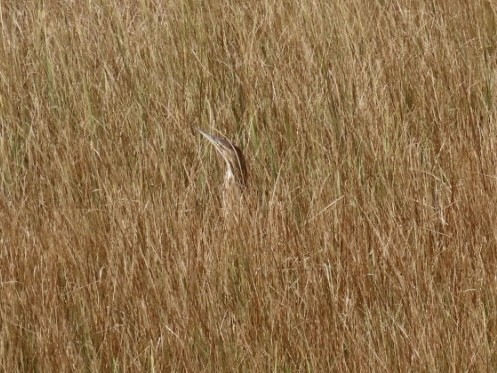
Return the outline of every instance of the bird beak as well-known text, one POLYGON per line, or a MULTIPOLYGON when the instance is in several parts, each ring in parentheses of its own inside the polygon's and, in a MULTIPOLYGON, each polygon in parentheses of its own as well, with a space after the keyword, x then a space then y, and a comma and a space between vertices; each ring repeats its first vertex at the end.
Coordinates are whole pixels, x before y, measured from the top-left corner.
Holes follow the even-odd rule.
POLYGON ((215 137, 200 129, 197 129, 197 131, 205 137, 209 142, 213 144, 218 151, 220 151, 219 144, 215 137))
POLYGON ((214 138, 210 135, 201 129, 197 129, 197 131, 201 134, 208 140, 213 143, 214 143, 214 138))
POLYGON ((229 163, 229 161, 226 157, 224 153, 223 147, 221 146, 219 142, 219 138, 215 137, 200 129, 197 129, 199 133, 203 135, 215 148, 216 150, 227 163, 229 163))

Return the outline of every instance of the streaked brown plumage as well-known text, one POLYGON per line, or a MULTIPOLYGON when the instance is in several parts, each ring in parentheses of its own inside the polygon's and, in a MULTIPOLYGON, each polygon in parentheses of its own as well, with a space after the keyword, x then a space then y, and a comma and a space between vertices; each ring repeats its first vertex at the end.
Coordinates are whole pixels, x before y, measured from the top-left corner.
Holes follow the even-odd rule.
POLYGON ((230 141, 223 137, 212 135, 200 129, 197 130, 213 145, 225 161, 226 165, 226 173, 224 178, 223 193, 223 202, 225 210, 230 210, 234 209, 236 205, 240 203, 243 192, 247 187, 247 170, 244 157, 240 149, 230 141))

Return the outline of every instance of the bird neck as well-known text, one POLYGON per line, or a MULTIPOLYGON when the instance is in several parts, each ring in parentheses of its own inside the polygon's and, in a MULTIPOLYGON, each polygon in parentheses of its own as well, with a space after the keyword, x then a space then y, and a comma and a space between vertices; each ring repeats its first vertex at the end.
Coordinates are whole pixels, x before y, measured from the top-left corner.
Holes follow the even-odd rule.
POLYGON ((227 169, 224 179, 225 184, 232 183, 236 180, 233 179, 235 179, 234 175, 231 169, 232 168, 228 166, 227 169))

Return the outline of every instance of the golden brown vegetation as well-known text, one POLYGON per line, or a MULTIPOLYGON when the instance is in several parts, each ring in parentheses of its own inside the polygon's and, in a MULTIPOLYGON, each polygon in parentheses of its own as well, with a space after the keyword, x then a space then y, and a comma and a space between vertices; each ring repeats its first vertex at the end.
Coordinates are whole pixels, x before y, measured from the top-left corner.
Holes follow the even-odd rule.
POLYGON ((293 371, 493 371, 497 366, 497 111, 497 6, 492 1, 258 1, 254 2, 206 1, 10 1, 0 2, 0 371, 293 371), (256 189, 244 220, 228 229, 220 212, 220 188, 224 166, 191 126, 217 130, 242 144, 249 166, 251 185, 256 189))

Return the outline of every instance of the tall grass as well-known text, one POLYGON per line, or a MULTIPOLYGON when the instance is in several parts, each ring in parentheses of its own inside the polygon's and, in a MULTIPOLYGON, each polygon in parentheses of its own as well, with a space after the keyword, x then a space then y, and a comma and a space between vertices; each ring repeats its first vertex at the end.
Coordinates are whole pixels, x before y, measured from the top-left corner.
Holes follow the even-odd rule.
POLYGON ((0 78, 0 370, 5 371, 397 371, 494 371, 497 366, 497 115, 497 6, 491 1, 282 1, 231 2, 222 0, 190 1, 30 1, 1 1, 0 78), (192 128, 196 127, 217 130, 242 145, 248 161, 254 195, 240 223, 228 228, 220 211, 220 186, 224 164, 192 128))

